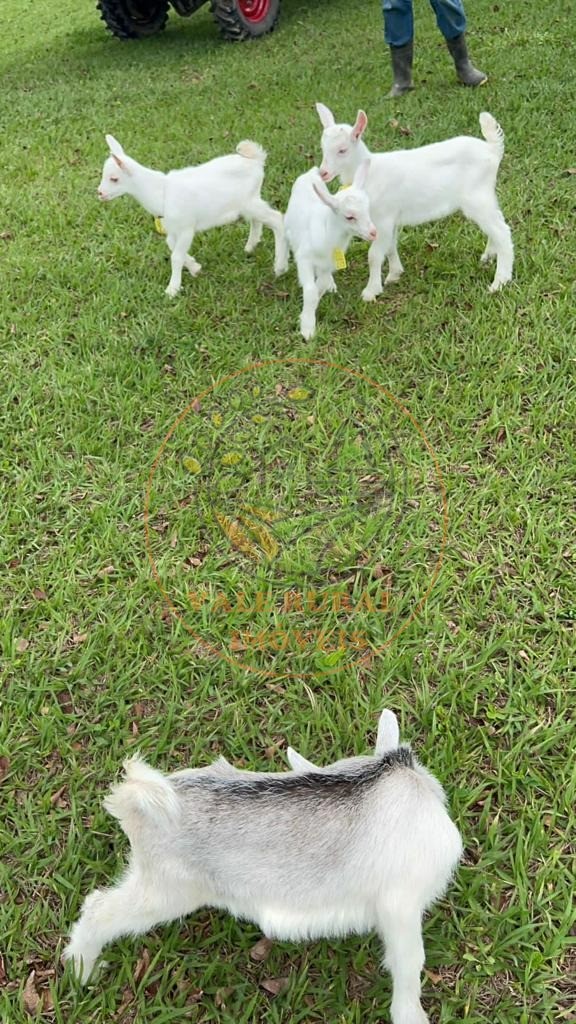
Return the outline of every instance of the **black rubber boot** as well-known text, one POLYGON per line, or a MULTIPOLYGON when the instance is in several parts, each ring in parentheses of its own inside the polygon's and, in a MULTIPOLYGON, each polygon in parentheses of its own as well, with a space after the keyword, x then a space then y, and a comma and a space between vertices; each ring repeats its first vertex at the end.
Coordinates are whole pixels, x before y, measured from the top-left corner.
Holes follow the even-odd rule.
POLYGON ((446 40, 447 46, 453 58, 458 78, 460 82, 468 86, 475 87, 484 84, 488 80, 486 74, 474 67, 469 58, 464 34, 462 34, 454 39, 446 40))
POLYGON ((400 47, 390 46, 393 74, 394 79, 392 88, 388 94, 387 98, 396 98, 413 89, 412 80, 413 46, 413 42, 412 41, 400 47))

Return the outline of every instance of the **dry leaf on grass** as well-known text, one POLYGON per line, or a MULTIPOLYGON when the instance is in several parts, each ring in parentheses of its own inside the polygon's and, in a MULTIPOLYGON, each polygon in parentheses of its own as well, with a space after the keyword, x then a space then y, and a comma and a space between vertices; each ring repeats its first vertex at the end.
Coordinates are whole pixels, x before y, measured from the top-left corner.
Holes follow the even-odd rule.
POLYGON ((10 767, 10 760, 8 756, 2 755, 0 758, 0 783, 7 774, 10 767))
POLYGON ((23 1005, 26 1012, 34 1017, 42 1007, 42 998, 36 987, 36 972, 32 970, 25 984, 23 995, 23 1005))
POLYGON ((263 936, 250 950, 249 954, 251 959, 256 962, 264 962, 268 957, 273 946, 273 940, 263 936))
POLYGON ((264 979, 258 984, 271 996, 276 996, 287 989, 289 985, 289 976, 282 976, 284 977, 264 979))
POLYGON ((135 985, 139 984, 149 968, 150 962, 150 955, 148 950, 144 948, 142 955, 137 962, 133 974, 133 980, 135 985))
POLYGON ((47 595, 45 591, 37 587, 35 587, 32 592, 35 599, 41 601, 47 600, 47 595))
POLYGON ((22 653, 26 651, 30 645, 30 641, 25 638, 18 638, 15 645, 17 653, 22 653))

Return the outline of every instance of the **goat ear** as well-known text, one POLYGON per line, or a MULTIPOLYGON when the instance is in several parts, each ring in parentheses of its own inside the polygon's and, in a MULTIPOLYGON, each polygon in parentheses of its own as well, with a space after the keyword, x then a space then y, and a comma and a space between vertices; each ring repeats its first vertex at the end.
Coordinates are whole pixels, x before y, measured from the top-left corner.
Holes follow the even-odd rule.
POLYGON ((370 165, 370 160, 368 159, 360 164, 354 176, 353 185, 360 189, 364 189, 370 165))
POLYGON ((375 752, 377 756, 381 756, 389 752, 397 749, 399 745, 399 728, 396 716, 392 711, 385 709, 381 714, 379 721, 375 752))
POLYGON ((361 137, 367 126, 368 121, 366 113, 362 110, 359 110, 357 116, 355 123, 352 130, 352 137, 356 142, 361 137))
POLYGON ((119 167, 124 170, 128 170, 125 160, 126 155, 120 143, 112 135, 108 134, 105 136, 111 155, 119 167))
POLYGON ((315 106, 322 125, 325 129, 334 125, 336 123, 333 115, 329 108, 318 101, 315 106))
POLYGON ((319 769, 314 764, 306 759, 291 747, 288 747, 287 752, 287 757, 291 767, 294 772, 301 773, 311 771, 316 771, 319 769))
POLYGON ((326 205, 333 211, 335 212, 338 207, 329 191, 324 187, 313 183, 313 188, 317 195, 322 201, 326 205))

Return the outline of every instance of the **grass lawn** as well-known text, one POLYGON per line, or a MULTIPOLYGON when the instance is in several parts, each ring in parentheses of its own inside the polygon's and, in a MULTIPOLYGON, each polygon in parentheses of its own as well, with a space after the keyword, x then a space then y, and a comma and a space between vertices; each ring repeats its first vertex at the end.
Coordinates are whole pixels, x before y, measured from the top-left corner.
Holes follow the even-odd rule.
POLYGON ((558 0, 543 19, 531 1, 469 3, 471 55, 491 80, 481 91, 460 89, 428 5, 417 4, 416 91, 398 103, 384 100, 390 77, 377 0, 284 0, 281 28, 256 45, 223 45, 205 8, 188 21, 173 15, 163 36, 123 45, 104 31, 91 2, 4 0, 0 61, 0 237, 2 381, 2 706, 0 760, 2 805, 0 1019, 22 1024, 37 1007, 43 1021, 69 1024, 194 1021, 376 1024, 388 1019, 390 989, 376 936, 302 945, 277 943, 264 963, 249 957, 259 930, 210 910, 107 949, 108 970, 81 992, 59 966, 59 952, 85 893, 118 872, 127 844, 100 801, 126 754, 138 750, 167 771, 223 753, 240 766, 280 768, 285 738, 313 760, 366 751, 383 705, 398 712, 404 738, 444 784, 467 851, 454 885, 426 921, 423 1001, 434 1022, 575 1021, 574 874, 575 383, 575 58, 570 0, 558 0), (263 196, 284 210, 293 179, 320 157, 316 99, 349 122, 362 105, 370 115, 366 141, 376 151, 478 133, 478 113, 488 108, 508 137, 498 193, 517 248, 514 282, 500 294, 488 295, 492 270, 478 265, 485 239, 461 218, 405 231, 399 248, 407 272, 372 305, 359 299, 367 277, 365 244, 353 243, 336 294, 321 301, 316 338, 304 343, 297 330, 300 296, 294 269, 274 280, 270 232, 252 256, 244 255, 245 224, 198 236, 193 249, 204 270, 167 300, 168 252, 146 213, 128 198, 102 207, 94 196, 111 131, 135 158, 163 169, 208 159, 252 136, 270 152, 263 196), (354 607, 282 605, 288 590, 348 596, 354 607))

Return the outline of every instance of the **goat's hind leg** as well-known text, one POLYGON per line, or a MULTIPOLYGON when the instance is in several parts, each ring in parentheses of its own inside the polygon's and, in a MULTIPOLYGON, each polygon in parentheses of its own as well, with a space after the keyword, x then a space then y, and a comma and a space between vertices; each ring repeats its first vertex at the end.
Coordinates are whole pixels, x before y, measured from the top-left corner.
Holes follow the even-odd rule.
MULTIPOLYGON (((247 202, 241 211, 241 215, 250 221, 257 221, 271 229, 274 234, 275 242, 275 254, 274 269, 276 276, 283 274, 288 268, 289 252, 284 227, 284 220, 282 214, 271 207, 259 196, 255 196, 247 202)), ((248 243, 253 236, 253 228, 251 223, 251 229, 248 243)))
POLYGON ((262 221, 253 219, 249 220, 250 228, 249 236, 244 249, 245 253, 251 253, 257 246, 261 239, 263 227, 262 221))
POLYGON ((467 203, 463 208, 463 212, 466 217, 476 223, 487 236, 487 244, 481 259, 485 262, 495 255, 497 261, 495 276, 489 290, 494 292, 500 289, 511 280, 514 260, 514 252, 511 231, 498 205, 495 196, 490 195, 479 200, 476 196, 473 203, 467 203))
POLYGON ((143 934, 157 924, 173 920, 196 909, 200 905, 187 894, 162 893, 151 881, 145 881, 136 874, 130 873, 114 887, 109 889, 96 889, 85 899, 80 917, 72 929, 70 940, 63 954, 63 959, 72 961, 79 980, 83 983, 88 981, 102 948, 110 942, 122 936, 143 934))

